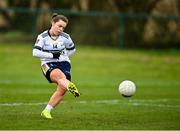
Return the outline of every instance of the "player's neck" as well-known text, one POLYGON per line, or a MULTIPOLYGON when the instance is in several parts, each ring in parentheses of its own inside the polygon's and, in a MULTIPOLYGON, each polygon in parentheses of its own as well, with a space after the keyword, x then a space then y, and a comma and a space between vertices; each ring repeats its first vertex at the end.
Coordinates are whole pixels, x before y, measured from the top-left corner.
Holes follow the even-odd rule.
POLYGON ((55 36, 53 37, 58 36, 54 34, 52 29, 49 30, 49 35, 51 36, 55 36))
POLYGON ((48 29, 49 36, 54 40, 55 40, 59 37, 58 36, 54 34, 52 29, 50 29, 49 31, 48 29))

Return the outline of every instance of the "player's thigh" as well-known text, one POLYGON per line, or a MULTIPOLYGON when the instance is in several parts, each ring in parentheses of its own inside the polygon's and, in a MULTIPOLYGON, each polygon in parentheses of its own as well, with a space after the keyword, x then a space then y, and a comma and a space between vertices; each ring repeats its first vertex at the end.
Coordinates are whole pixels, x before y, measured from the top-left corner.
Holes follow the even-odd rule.
POLYGON ((60 69, 56 68, 57 69, 52 70, 50 74, 50 77, 52 81, 58 83, 56 82, 60 79, 66 78, 66 77, 62 71, 60 69))

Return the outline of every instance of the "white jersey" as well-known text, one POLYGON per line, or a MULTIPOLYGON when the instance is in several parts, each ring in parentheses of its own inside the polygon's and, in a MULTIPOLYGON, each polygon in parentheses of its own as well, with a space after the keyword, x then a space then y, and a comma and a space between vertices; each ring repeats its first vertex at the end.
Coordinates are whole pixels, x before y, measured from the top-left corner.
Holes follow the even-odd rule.
POLYGON ((53 62, 57 62, 66 61, 70 62, 69 56, 73 54, 75 51, 75 46, 72 40, 68 34, 64 32, 61 33, 56 40, 52 39, 52 38, 49 33, 49 30, 47 30, 45 31, 39 35, 38 35, 33 51, 33 56, 39 57, 41 60, 41 65, 45 64, 46 63, 53 62), (57 59, 53 58, 53 52, 61 52, 59 59, 57 59))

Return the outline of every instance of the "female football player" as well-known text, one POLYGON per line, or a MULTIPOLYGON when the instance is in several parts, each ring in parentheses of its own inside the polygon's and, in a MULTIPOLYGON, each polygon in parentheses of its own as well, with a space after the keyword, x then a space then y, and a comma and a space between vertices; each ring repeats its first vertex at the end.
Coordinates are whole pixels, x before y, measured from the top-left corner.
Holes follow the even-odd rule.
POLYGON ((77 98, 80 94, 77 89, 75 85, 71 82, 71 76, 70 72, 71 66, 69 56, 71 56, 75 51, 75 46, 71 38, 67 33, 63 32, 66 27, 68 23, 68 19, 65 16, 55 13, 52 15, 51 24, 51 28, 38 35, 35 45, 33 49, 33 56, 40 58, 41 62, 41 68, 44 75, 50 83, 56 83, 57 87, 56 91, 53 94, 44 110, 42 111, 41 116, 47 119, 52 119, 51 113, 50 113, 52 109, 56 107, 63 99, 66 92, 67 91, 71 92, 77 98))

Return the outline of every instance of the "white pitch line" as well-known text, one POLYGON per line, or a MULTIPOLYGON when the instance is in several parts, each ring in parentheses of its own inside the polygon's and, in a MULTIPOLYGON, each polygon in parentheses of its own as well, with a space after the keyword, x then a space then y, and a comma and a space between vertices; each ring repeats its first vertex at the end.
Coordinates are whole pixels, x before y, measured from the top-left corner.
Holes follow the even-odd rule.
MULTIPOLYGON (((158 99, 154 100, 154 103, 153 100, 129 100, 127 101, 123 100, 125 101, 121 100, 101 100, 93 101, 93 103, 102 104, 122 104, 136 106, 149 106, 160 107, 175 108, 180 108, 180 105, 171 105, 166 103, 166 102, 171 100, 166 99, 161 99, 157 100, 158 99), (156 102, 161 102, 161 104, 160 104, 156 102)), ((177 102, 177 99, 176 100, 177 102)))
POLYGON ((0 103, 0 106, 32 106, 43 105, 47 104, 47 102, 43 102, 41 103, 0 103))
MULTIPOLYGON (((115 99, 113 100, 103 100, 87 101, 86 100, 80 101, 70 101, 71 103, 84 104, 94 103, 95 104, 121 104, 135 106, 149 106, 158 107, 175 108, 180 108, 180 105, 171 105, 166 103, 169 101, 174 101, 169 99, 163 99, 147 100, 138 99, 132 100, 133 99, 129 100, 121 100, 115 99), (159 103, 160 101, 160 105, 159 103)), ((48 103, 46 102, 41 102, 39 103, 0 103, 0 107, 7 107, 24 106, 34 106, 45 105, 48 103)), ((68 103, 68 101, 64 101, 61 103, 68 103)), ((176 99, 175 101, 178 101, 180 101, 180 100, 176 99)))

